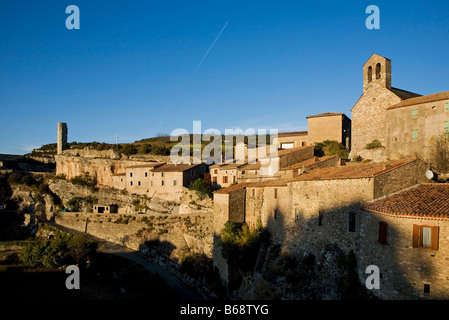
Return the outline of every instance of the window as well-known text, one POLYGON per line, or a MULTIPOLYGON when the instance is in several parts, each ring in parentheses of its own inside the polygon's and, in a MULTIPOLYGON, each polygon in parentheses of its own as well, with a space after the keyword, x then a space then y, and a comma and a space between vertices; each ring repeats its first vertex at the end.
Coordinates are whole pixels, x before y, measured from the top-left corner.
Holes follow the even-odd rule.
POLYGON ((444 124, 444 131, 446 136, 448 136, 449 134, 449 121, 445 121, 444 124))
POLYGON ((236 176, 233 176, 233 183, 236 183, 236 176))
POLYGON ((245 170, 242 170, 242 175, 246 174, 245 173, 245 170))
POLYGON ((195 169, 191 169, 190 173, 192 178, 193 177, 196 175, 196 170, 195 169))
POLYGON ((214 174, 218 174, 218 169, 215 169, 214 172, 214 174))
POLYGON ((133 184, 132 180, 131 182, 130 180, 130 186, 134 185, 133 184))
POLYGON ((274 219, 277 219, 278 217, 278 209, 275 209, 274 212, 274 219))
POLYGON ((217 183, 217 178, 215 175, 213 178, 213 183, 217 183))
POLYGON ((223 183, 228 183, 228 176, 223 176, 223 183))
POLYGON ((140 180, 139 182, 138 180, 138 186, 142 185, 141 184, 140 180))
POLYGON ((275 187, 274 192, 274 197, 276 200, 277 196, 277 190, 275 187))
POLYGON ((164 172, 162 172, 161 175, 161 177, 164 177, 164 172))
POLYGON ((130 172, 130 177, 132 177, 132 172, 130 172))
POLYGON ((177 181, 175 179, 173 182, 173 186, 176 186, 177 185, 177 181))
POLYGON ((282 143, 281 145, 281 149, 289 149, 294 148, 294 142, 289 142, 287 143, 282 143))
POLYGON ((424 288, 423 293, 426 294, 430 294, 430 284, 424 284, 424 288))
POLYGON ((319 211, 318 220, 318 225, 321 226, 322 226, 323 222, 323 212, 321 211, 319 211))
POLYGON ((252 189, 252 197, 255 197, 255 189, 252 189))
POLYGON ((412 110, 412 118, 417 118, 418 114, 418 110, 419 109, 415 108, 413 109, 412 110))
POLYGON ((382 221, 380 221, 378 227, 378 242, 383 245, 386 245, 387 243, 388 225, 386 222, 382 221))
POLYGON ((368 69, 368 82, 371 82, 372 80, 372 70, 373 72, 372 68, 373 70, 372 66, 369 66, 368 69))
POLYGON ((302 142, 301 145, 302 146, 306 146, 308 144, 306 142, 302 142))
POLYGON ((145 172, 145 177, 148 177, 148 172, 145 172))
POLYGON ((123 178, 122 179, 121 177, 120 182, 123 182, 123 178))
POLYGON ((446 105, 445 110, 448 111, 449 111, 449 100, 447 103, 446 101, 446 105))
POLYGON ((348 217, 348 231, 351 232, 355 232, 356 222, 356 213, 354 212, 349 212, 348 217))
POLYGON ((412 141, 416 141, 418 138, 418 131, 419 130, 415 129, 413 130, 412 131, 412 141))
POLYGON ((413 225, 413 240, 412 244, 414 248, 422 247, 427 248, 434 250, 438 250, 438 246, 439 228, 438 226, 429 226, 417 225, 413 225))
POLYGON ((379 62, 376 66, 376 79, 380 79, 381 77, 381 65, 379 62))
POLYGON ((161 186, 164 186, 164 181, 162 179, 161 184, 161 186))
POLYGON ((297 207, 297 209, 295 209, 295 221, 297 221, 297 223, 300 219, 300 211, 297 207))

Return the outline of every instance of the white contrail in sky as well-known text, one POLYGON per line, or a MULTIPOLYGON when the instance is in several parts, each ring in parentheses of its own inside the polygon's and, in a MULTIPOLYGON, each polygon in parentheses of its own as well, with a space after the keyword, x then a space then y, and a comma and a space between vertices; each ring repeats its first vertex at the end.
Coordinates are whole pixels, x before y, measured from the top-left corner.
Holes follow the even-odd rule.
POLYGON ((196 69, 194 73, 195 74, 198 70, 211 50, 221 35, 223 31, 224 31, 228 24, 229 20, 228 20, 223 27, 218 35, 215 39, 212 44, 207 51, 201 60, 196 69))

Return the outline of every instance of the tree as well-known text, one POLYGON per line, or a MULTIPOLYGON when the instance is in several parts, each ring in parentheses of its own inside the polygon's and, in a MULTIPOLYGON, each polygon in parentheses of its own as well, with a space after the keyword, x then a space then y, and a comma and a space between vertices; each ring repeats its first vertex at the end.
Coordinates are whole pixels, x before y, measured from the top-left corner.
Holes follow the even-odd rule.
POLYGON ((432 140, 430 155, 430 161, 433 165, 434 169, 442 173, 449 173, 449 134, 445 133, 433 139, 432 140))
POLYGON ((318 156, 326 156, 337 155, 342 159, 347 159, 348 157, 348 152, 344 145, 343 145, 337 141, 333 140, 326 140, 318 144, 317 142, 315 145, 315 155, 318 156))
POLYGON ((137 148, 132 144, 127 144, 121 148, 120 152, 128 156, 132 155, 137 153, 137 148))
POLYGON ((191 184, 190 189, 196 191, 200 199, 204 199, 207 196, 211 197, 211 193, 212 189, 211 185, 207 183, 204 179, 200 178, 198 178, 191 184))

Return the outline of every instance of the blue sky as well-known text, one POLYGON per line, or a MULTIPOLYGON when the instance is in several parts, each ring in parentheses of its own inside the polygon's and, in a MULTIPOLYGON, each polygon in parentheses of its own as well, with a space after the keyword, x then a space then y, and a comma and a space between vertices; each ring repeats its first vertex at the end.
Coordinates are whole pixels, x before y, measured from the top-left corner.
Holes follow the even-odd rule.
POLYGON ((343 112, 351 118, 350 110, 362 93, 362 66, 374 52, 392 60, 392 86, 424 95, 449 90, 449 1, 246 1, 242 0, 172 1, 137 0, 129 1, 72 0, 68 1, 18 0, 3 0, 0 9, 0 153, 23 154, 44 144, 56 142, 57 122, 68 122, 69 141, 88 142, 93 141, 113 143, 118 133, 120 142, 131 142, 182 128, 192 132, 193 121, 202 120, 202 129, 215 128, 223 132, 227 128, 277 129, 281 131, 307 130, 306 116, 323 112, 343 112), (369 30, 365 27, 366 7, 373 4, 380 8, 380 30, 369 30), (65 25, 68 5, 77 5, 80 10, 80 30, 68 30, 65 25))

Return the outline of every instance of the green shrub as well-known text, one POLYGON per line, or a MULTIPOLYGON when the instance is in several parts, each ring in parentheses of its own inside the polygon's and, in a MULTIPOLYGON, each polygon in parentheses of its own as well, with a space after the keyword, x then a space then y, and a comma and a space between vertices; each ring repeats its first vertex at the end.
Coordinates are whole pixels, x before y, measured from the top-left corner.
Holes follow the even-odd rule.
POLYGON ((326 140, 318 144, 317 142, 315 145, 314 152, 316 156, 326 156, 337 155, 342 159, 347 159, 348 157, 348 152, 344 145, 343 145, 337 141, 333 140, 326 140))
POLYGON ((88 188, 92 191, 94 190, 97 183, 97 182, 96 178, 90 177, 89 174, 85 173, 82 175, 76 176, 71 179, 70 180, 71 183, 79 186, 83 186, 88 188))
POLYGON ((196 191, 196 192, 200 199, 204 199, 207 196, 211 197, 212 195, 212 188, 204 179, 200 178, 198 178, 190 185, 190 189, 196 191))
POLYGON ((120 148, 119 152, 128 156, 135 154, 137 154, 137 148, 132 144, 127 144, 120 148))
POLYGON ((91 254, 96 251, 97 243, 94 242, 77 235, 73 235, 55 230, 53 239, 46 241, 34 241, 27 244, 23 249, 20 255, 21 260, 25 265, 33 267, 58 268, 67 265, 84 263, 91 254))
POLYGON ((370 142, 371 143, 366 144, 366 147, 365 148, 369 150, 372 149, 382 148, 383 147, 381 143, 378 139, 376 139, 370 142))
POLYGON ((246 224, 242 223, 234 223, 228 221, 222 230, 221 235, 221 240, 222 254, 229 264, 235 267, 240 271, 245 272, 253 270, 261 244, 269 242, 269 233, 267 229, 260 226, 254 230, 250 230, 246 224))

